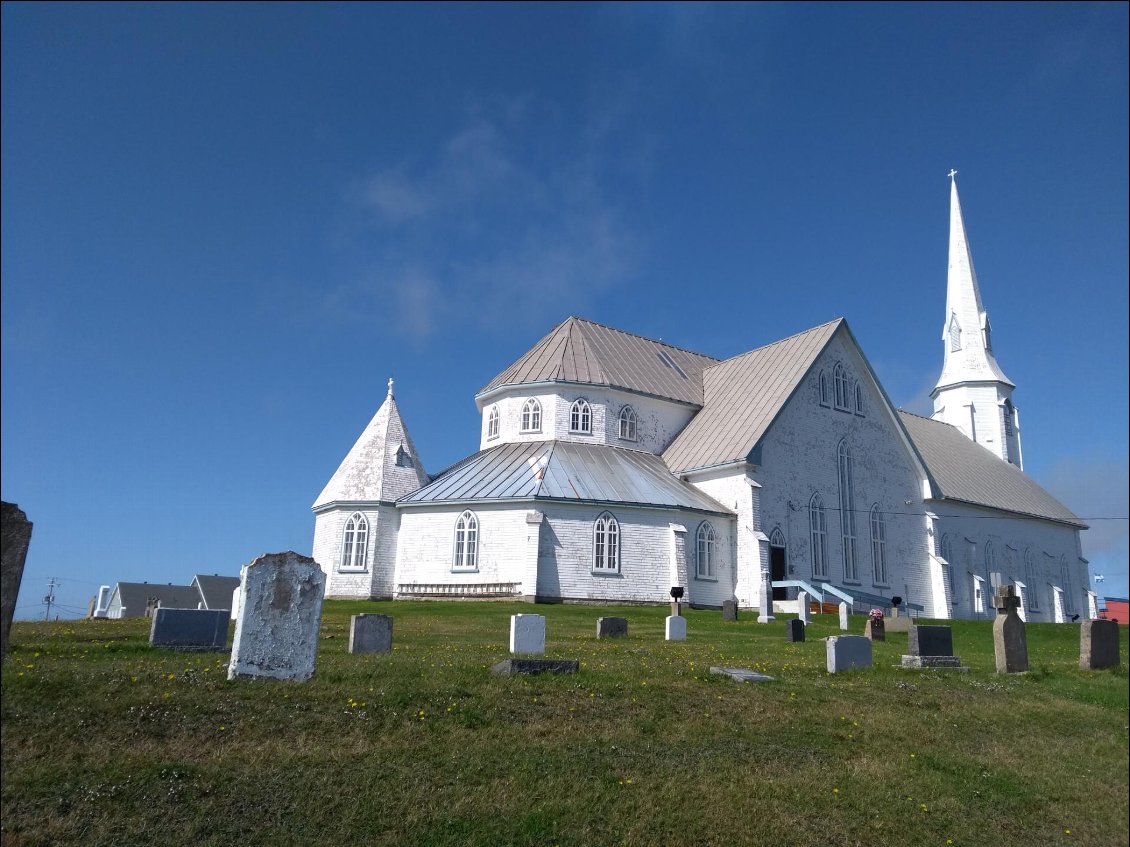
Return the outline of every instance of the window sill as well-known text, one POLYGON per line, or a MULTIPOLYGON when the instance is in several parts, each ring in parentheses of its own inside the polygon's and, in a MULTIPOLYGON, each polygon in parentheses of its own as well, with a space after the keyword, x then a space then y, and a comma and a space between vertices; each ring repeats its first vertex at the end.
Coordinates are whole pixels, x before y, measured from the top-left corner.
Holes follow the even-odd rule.
POLYGON ((700 575, 696 574, 695 577, 695 581, 716 583, 720 580, 717 577, 700 575))
POLYGON ((600 569, 601 570, 593 569, 590 572, 593 577, 620 577, 622 573, 618 570, 600 569))
POLYGON ((622 436, 618 436, 618 440, 630 443, 638 443, 639 438, 630 438, 622 436))
POLYGON ((520 434, 524 435, 537 434, 541 434, 543 430, 539 429, 521 429, 520 434))
POLYGON ((359 574, 368 572, 368 567, 338 567, 336 571, 337 573, 348 574, 359 574))
POLYGON ((451 573, 459 573, 463 574, 470 573, 478 573, 479 571, 478 567, 470 568, 453 568, 451 569, 451 573))
POLYGON ((849 579, 845 577, 843 581, 845 585, 849 585, 862 586, 862 582, 857 579, 849 579))
POLYGON ((594 433, 591 431, 568 430, 568 434, 573 435, 583 435, 590 436, 594 433))

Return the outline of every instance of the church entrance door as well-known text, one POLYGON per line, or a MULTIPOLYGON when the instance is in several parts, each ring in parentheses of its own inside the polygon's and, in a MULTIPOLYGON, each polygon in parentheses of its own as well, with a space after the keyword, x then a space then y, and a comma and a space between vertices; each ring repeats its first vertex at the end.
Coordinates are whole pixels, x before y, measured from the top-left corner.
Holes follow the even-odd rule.
MULTIPOLYGON (((786 579, 786 547, 770 546, 770 569, 772 582, 781 581, 786 579)), ((774 587, 772 591, 772 596, 774 600, 785 600, 787 589, 783 588, 774 587)))

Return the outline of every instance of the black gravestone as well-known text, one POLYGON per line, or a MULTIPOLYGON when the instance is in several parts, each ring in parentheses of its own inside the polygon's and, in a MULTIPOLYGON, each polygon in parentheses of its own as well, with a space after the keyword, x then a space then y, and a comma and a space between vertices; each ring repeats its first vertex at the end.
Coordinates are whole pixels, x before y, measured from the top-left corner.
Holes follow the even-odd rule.
POLYGON ((786 637, 788 642, 805 642, 805 626, 804 622, 798 619, 794 619, 786 622, 786 637))
POLYGON ((950 626, 921 626, 913 625, 909 628, 908 641, 908 655, 915 656, 953 656, 952 633, 950 626))

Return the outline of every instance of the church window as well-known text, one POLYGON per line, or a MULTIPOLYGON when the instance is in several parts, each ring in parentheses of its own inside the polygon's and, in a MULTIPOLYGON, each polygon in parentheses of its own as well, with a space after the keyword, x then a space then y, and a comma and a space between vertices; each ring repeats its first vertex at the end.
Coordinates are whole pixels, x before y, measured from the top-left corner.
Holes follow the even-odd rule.
POLYGON ((984 593, 983 580, 977 576, 973 576, 973 605, 975 614, 984 614, 984 593))
POLYGON ((827 523, 825 506, 818 492, 811 497, 809 505, 809 516, 812 554, 813 577, 827 578, 827 523))
POLYGON ((621 411, 619 417, 619 438, 624 440, 637 441, 637 417, 635 412, 630 405, 625 405, 621 411))
POLYGON ((831 387, 827 373, 822 370, 819 375, 819 401, 822 406, 830 406, 832 402, 832 396, 831 387))
POLYGON ((887 585, 887 572, 885 550, 885 517, 878 504, 874 504, 870 513, 871 542, 874 572, 874 584, 879 585, 887 585))
POLYGON ((1026 549, 1024 553, 1024 562, 1026 581, 1030 591, 1030 609, 1033 611, 1039 611, 1039 592, 1036 590, 1037 584, 1035 577, 1035 569, 1032 554, 1030 549, 1026 549))
POLYGON ((954 581, 953 554, 952 547, 952 540, 950 534, 943 534, 940 543, 940 557, 946 564, 946 575, 949 582, 952 600, 950 601, 956 606, 956 587, 954 581))
POLYGON ((846 370, 842 364, 837 363, 833 371, 834 394, 835 400, 835 408, 846 411, 849 407, 849 379, 846 370))
POLYGON ((711 525, 705 521, 699 525, 696 535, 696 552, 697 574, 699 578, 715 579, 715 546, 716 542, 715 533, 711 525))
POLYGON ((487 438, 491 439, 499 437, 499 414, 497 406, 492 406, 488 412, 487 425, 487 438))
POLYGON ((479 534, 477 517, 470 511, 464 511, 458 518, 455 525, 454 546, 452 569, 460 571, 472 571, 477 570, 478 538, 479 534))
POLYGON ((619 571, 620 531, 616 519, 608 512, 603 512, 596 520, 594 526, 593 567, 594 572, 610 573, 619 571))
POLYGON ((531 398, 526 400, 523 406, 521 420, 521 432, 540 432, 542 412, 541 405, 537 399, 531 398))
POLYGON ((988 320, 987 314, 982 315, 983 327, 982 331, 983 335, 983 341, 985 350, 990 352, 992 351, 991 336, 991 326, 988 320))
POLYGON ((354 513, 347 521, 345 525, 339 568, 343 570, 364 570, 366 566, 367 543, 368 537, 368 522, 365 516, 360 513, 354 513))
POLYGON ((1004 406, 1004 421, 1005 435, 1011 437, 1014 433, 1014 420, 1015 410, 1011 400, 1006 399, 1004 406))
POLYGON ((592 434, 592 412, 588 401, 582 398, 577 400, 572 404, 570 412, 570 432, 575 433, 588 434, 592 434))
POLYGON ((398 445, 398 446, 395 456, 395 465, 398 467, 414 468, 414 461, 410 453, 406 450, 405 450, 403 445, 398 445))
POLYGON ((858 573, 856 557, 856 540, 854 498, 854 477, 853 458, 846 442, 840 442, 837 458, 838 468, 840 516, 843 548, 844 580, 852 582, 858 581, 858 573))
POLYGON ((1062 585, 1064 594, 1065 610, 1068 614, 1075 614, 1075 605, 1069 571, 1065 556, 1060 558, 1060 566, 1062 585))
POLYGON ((991 542, 987 542, 984 547, 985 570, 991 575, 997 570, 996 552, 995 545, 991 542))
POLYGON ((951 314, 951 318, 948 329, 949 346, 950 352, 956 352, 962 349, 961 337, 962 331, 959 323, 955 314, 951 314))
POLYGON ((861 385, 857 382, 854 387, 854 398, 855 414, 862 416, 864 412, 863 401, 863 394, 861 385))

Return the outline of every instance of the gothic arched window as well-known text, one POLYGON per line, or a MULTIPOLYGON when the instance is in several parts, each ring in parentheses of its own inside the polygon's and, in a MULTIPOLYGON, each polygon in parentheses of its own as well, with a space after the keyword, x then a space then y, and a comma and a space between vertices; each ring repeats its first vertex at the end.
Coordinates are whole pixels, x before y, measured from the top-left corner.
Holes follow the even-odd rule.
POLYGON ((858 574, 856 556, 856 543, 854 497, 854 473, 853 458, 846 441, 841 441, 838 447, 837 456, 841 529, 843 547, 844 577, 845 581, 858 581, 858 574))
POLYGON ((620 536, 618 523, 611 513, 605 511, 596 520, 594 524, 593 570, 600 572, 617 572, 619 568, 619 560, 620 536))
POLYGON ((1023 556, 1025 573, 1029 594, 1029 606, 1032 611, 1039 611, 1039 593, 1037 586, 1033 557, 1030 549, 1026 549, 1023 556))
POLYGON ((635 412, 630 405, 625 405, 621 411, 619 417, 619 438, 624 440, 637 441, 637 417, 635 412))
POLYGON ((809 505, 809 517, 812 552, 813 577, 827 578, 827 528, 826 511, 821 496, 817 493, 811 497, 809 505))
POLYGON ((368 537, 368 522, 366 517, 360 513, 355 513, 346 521, 343 537, 339 568, 343 570, 363 570, 366 566, 367 543, 368 537))
POLYGON ((497 406, 492 406, 488 412, 487 425, 487 439, 497 438, 499 434, 499 414, 497 406))
POLYGON ((696 552, 697 574, 699 578, 713 579, 715 575, 714 563, 715 555, 715 533, 712 527, 708 522, 704 521, 699 525, 696 535, 696 552))
POLYGON ((864 412, 863 403, 863 394, 861 385, 857 381, 854 387, 855 413, 862 416, 864 412))
POLYGON ((962 349, 961 337, 962 331, 959 323, 955 314, 951 314, 951 318, 948 328, 948 335, 950 348, 950 352, 956 352, 962 349))
POLYGON ((885 517, 878 504, 873 504, 870 514, 871 540, 875 585, 887 585, 887 573, 885 553, 885 517))
POLYGON ((452 564, 452 570, 477 570, 477 558, 479 530, 476 516, 470 511, 464 511, 458 518, 455 525, 454 540, 454 550, 452 564))
POLYGON ((846 411, 849 407, 849 379, 846 371, 842 364, 837 363, 834 368, 833 373, 834 395, 835 408, 846 411))
POLYGON ((526 400, 523 406, 521 418, 521 432, 540 432, 541 428, 541 420, 542 412, 540 404, 537 399, 531 398, 526 400))
POLYGON ((831 386, 826 372, 822 370, 819 375, 819 401, 821 405, 828 406, 832 405, 832 395, 831 386))
POLYGON ((577 400, 572 404, 570 412, 570 433, 592 434, 592 412, 588 401, 582 398, 577 400))

